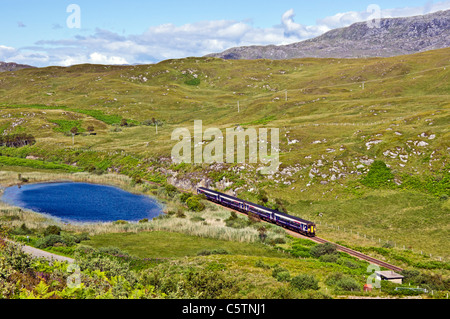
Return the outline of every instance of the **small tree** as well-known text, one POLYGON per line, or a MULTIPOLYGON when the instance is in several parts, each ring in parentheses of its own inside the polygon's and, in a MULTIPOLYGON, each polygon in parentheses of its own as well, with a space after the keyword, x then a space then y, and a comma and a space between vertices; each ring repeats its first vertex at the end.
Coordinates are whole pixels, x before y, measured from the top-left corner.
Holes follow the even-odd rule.
POLYGON ((318 258, 324 255, 330 255, 337 254, 337 249, 336 245, 330 243, 326 243, 324 244, 320 244, 315 246, 311 248, 310 253, 312 256, 318 258))
POLYGON ((228 220, 234 220, 238 219, 238 217, 235 211, 231 211, 230 216, 228 220))
POLYGON ((79 134, 78 133, 78 128, 76 127, 72 127, 70 131, 72 134, 73 135, 79 134))
POLYGON ((345 277, 343 278, 337 282, 337 286, 341 289, 345 291, 359 291, 361 290, 361 286, 354 278, 350 277, 345 277))
POLYGON ((301 274, 291 279, 291 285, 295 288, 302 291, 303 290, 311 289, 314 290, 319 290, 318 280, 312 275, 305 274, 301 274))
POLYGON ((290 272, 286 269, 279 266, 278 266, 274 268, 272 272, 272 277, 274 277, 277 281, 284 282, 282 281, 288 282, 290 279, 290 272))
POLYGON ((260 190, 257 196, 258 201, 263 204, 263 205, 267 203, 268 201, 269 200, 267 195, 265 191, 264 190, 260 190))
POLYGON ((87 131, 90 132, 88 133, 92 135, 93 134, 95 130, 94 126, 88 126, 87 131))
POLYGON ((176 187, 170 184, 166 184, 164 187, 164 188, 166 192, 169 197, 173 197, 177 194, 178 190, 176 187))
POLYGON ((62 229, 59 227, 55 225, 49 225, 44 231, 44 236, 53 235, 60 235, 62 229))
POLYGON ((205 206, 197 197, 193 196, 186 201, 186 203, 188 207, 191 211, 200 212, 204 210, 205 208, 205 206))
POLYGON ((122 119, 120 125, 121 126, 123 127, 128 126, 128 123, 126 119, 122 119))
POLYGON ((264 242, 267 237, 267 230, 265 226, 262 226, 258 228, 259 236, 261 241, 264 242))

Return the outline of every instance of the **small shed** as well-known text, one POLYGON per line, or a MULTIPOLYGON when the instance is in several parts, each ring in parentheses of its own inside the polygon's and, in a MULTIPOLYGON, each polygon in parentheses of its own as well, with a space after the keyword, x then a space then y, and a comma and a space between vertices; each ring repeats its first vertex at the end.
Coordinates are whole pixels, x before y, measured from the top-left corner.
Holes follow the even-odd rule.
POLYGON ((364 285, 364 289, 363 287, 364 292, 371 292, 372 290, 372 285, 368 284, 364 285))
POLYGON ((399 284, 403 284, 402 283, 404 276, 403 276, 392 271, 377 271, 376 273, 377 277, 381 280, 384 280, 399 284))

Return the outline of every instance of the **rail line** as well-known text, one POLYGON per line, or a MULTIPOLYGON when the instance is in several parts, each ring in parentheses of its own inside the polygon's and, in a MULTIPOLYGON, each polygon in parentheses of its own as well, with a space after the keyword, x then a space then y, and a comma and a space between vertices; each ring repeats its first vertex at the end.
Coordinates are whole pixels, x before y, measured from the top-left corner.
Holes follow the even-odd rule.
MULTIPOLYGON (((305 236, 293 231, 285 229, 286 232, 294 237, 307 239, 321 244, 330 243, 336 246, 337 250, 348 254, 359 259, 370 262, 372 264, 380 266, 390 270, 402 273, 403 269, 399 267, 385 262, 380 260, 373 257, 368 256, 360 252, 351 249, 326 240, 318 237, 309 237, 305 236)), ((224 208, 237 213, 247 216, 247 215, 237 210, 214 203, 217 205, 224 208)), ((267 223, 269 222, 263 221, 261 221, 267 223)))
POLYGON ((303 236, 301 236, 322 244, 329 243, 330 243, 336 246, 338 251, 344 252, 359 259, 367 261, 371 263, 385 268, 394 271, 401 272, 404 270, 401 268, 396 266, 377 259, 366 255, 362 253, 343 246, 339 245, 318 237, 311 238, 303 236))
MULTIPOLYGON (((360 252, 351 249, 326 240, 318 237, 309 237, 305 236, 293 231, 285 229, 286 232, 294 237, 307 239, 321 244, 330 243, 336 246, 337 250, 348 254, 359 259, 367 261, 373 264, 394 271, 401 272, 404 270, 401 268, 396 266, 377 259, 366 255, 360 252)), ((211 202, 215 204, 220 207, 230 210, 242 215, 247 216, 247 215, 237 210, 221 205, 217 203, 211 202)), ((184 190, 178 190, 184 193, 192 193, 192 192, 184 190)), ((148 181, 144 182, 152 183, 148 181)), ((269 222, 263 221, 261 221, 267 223, 269 222)))

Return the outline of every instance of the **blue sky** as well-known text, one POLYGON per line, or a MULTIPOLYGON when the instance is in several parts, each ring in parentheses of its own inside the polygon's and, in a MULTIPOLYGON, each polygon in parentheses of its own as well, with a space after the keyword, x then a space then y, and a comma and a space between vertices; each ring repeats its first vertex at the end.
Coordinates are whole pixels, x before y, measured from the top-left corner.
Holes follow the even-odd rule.
POLYGON ((69 65, 83 63, 125 64, 152 63, 171 58, 180 58, 188 56, 200 56, 214 52, 220 52, 231 47, 245 45, 288 44, 317 36, 335 28, 348 26, 353 23, 368 20, 372 12, 368 10, 369 5, 376 4, 380 11, 381 17, 396 17, 416 15, 450 9, 450 0, 433 1, 427 0, 369 0, 344 0, 340 1, 320 0, 311 1, 291 0, 266 1, 262 0, 239 0, 215 1, 197 0, 183 1, 177 0, 155 1, 133 0, 122 1, 116 0, 72 0, 68 1, 58 0, 0 0, 0 26, 3 31, 0 36, 0 61, 10 61, 38 66, 59 65, 69 65), (73 12, 67 12, 67 7, 71 4, 76 4, 80 9, 80 28, 70 28, 66 21, 73 12))

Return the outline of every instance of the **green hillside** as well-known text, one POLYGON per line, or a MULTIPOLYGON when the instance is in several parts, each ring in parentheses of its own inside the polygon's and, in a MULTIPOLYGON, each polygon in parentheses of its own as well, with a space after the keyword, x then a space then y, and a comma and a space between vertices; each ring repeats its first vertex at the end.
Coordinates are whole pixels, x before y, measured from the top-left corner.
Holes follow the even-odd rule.
MULTIPOLYGON (((322 237, 351 244, 374 245, 363 238, 374 238, 375 243, 390 242, 443 257, 448 256, 449 246, 442 244, 442 238, 449 238, 449 198, 450 48, 413 55, 388 58, 353 59, 318 59, 231 61, 212 58, 192 58, 165 61, 155 65, 123 66, 80 65, 67 68, 55 67, 0 73, 0 129, 3 134, 29 133, 36 137, 37 144, 16 149, 0 146, 3 165, 12 165, 6 156, 43 160, 57 164, 69 164, 87 171, 99 173, 109 171, 160 183, 169 182, 181 188, 192 187, 202 180, 209 179, 218 189, 236 192, 241 197, 257 201, 257 193, 266 192, 270 204, 280 203, 292 214, 315 221, 322 237), (279 172, 271 176, 262 176, 256 172, 257 165, 174 165, 169 158, 174 144, 170 137, 175 128, 186 127, 193 131, 194 120, 203 120, 204 127, 217 127, 224 130, 234 126, 280 128, 281 166, 279 172), (386 164, 393 179, 383 180, 383 175, 368 175, 371 165, 380 161, 386 164), (78 134, 72 137, 70 127, 78 127, 78 134)), ((28 161, 14 161, 20 166, 31 166, 28 161)))

